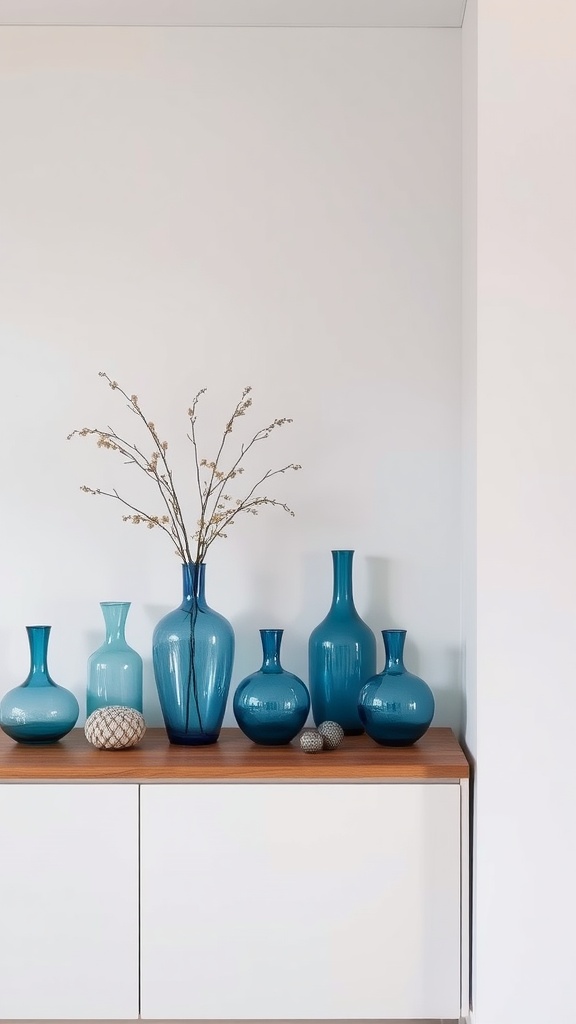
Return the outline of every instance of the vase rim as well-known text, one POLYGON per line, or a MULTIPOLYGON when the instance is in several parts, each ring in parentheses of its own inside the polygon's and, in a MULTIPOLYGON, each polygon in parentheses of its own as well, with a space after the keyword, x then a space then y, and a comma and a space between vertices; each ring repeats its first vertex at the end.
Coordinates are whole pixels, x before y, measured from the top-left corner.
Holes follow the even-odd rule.
POLYGON ((100 604, 102 607, 118 605, 123 605, 130 604, 130 601, 101 601, 100 604))
POLYGON ((31 625, 27 625, 26 628, 28 630, 35 629, 39 629, 48 630, 52 628, 50 625, 42 624, 35 624, 31 625))
POLYGON ((338 548, 334 549, 331 549, 332 553, 335 554, 341 553, 344 554, 353 554, 355 553, 355 549, 347 548, 338 548))
POLYGON ((392 628, 387 628, 382 630, 382 634, 391 634, 406 635, 407 631, 406 629, 392 628))

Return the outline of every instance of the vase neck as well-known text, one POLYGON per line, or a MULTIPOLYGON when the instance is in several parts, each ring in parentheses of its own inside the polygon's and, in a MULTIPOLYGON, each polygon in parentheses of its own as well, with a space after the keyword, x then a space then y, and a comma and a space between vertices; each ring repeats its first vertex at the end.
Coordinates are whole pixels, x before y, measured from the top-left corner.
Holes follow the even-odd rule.
POLYGON ((353 597, 352 566, 354 551, 350 550, 332 550, 333 568, 333 587, 332 610, 355 610, 353 597))
POLYGON ((260 632, 263 654, 263 659, 261 671, 265 673, 280 673, 283 671, 280 661, 280 649, 283 632, 283 629, 262 629, 260 632))
POLYGON ((183 602, 181 608, 188 611, 195 605, 201 609, 206 609, 205 590, 205 563, 197 563, 191 562, 182 564, 183 602))
POLYGON ((47 656, 48 644, 51 626, 26 626, 30 650, 30 671, 27 681, 28 685, 35 686, 47 685, 47 683, 51 682, 47 665, 47 656))
POLYGON ((108 645, 115 642, 125 642, 125 625, 128 612, 131 602, 101 602, 100 605, 104 617, 106 634, 105 641, 108 645))
POLYGON ((403 659, 404 646, 406 635, 406 630, 398 630, 383 630, 382 633, 384 643, 386 658, 386 672, 390 674, 399 674, 405 671, 403 659))

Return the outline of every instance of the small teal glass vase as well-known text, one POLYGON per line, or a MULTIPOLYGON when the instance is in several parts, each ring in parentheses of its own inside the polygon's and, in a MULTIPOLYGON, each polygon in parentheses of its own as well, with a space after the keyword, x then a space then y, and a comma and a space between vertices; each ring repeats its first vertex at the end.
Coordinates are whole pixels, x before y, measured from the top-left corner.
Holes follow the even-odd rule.
POLYGON ((86 709, 87 718, 94 710, 108 706, 121 706, 143 711, 143 665, 141 656, 127 644, 125 637, 125 625, 131 602, 101 602, 100 606, 104 617, 105 627, 105 641, 89 658, 86 709))
POLYGON ((206 745, 218 741, 225 711, 233 665, 235 641, 232 626, 225 618, 207 605, 205 595, 205 564, 187 563, 182 566, 183 600, 180 607, 169 613, 157 625, 153 634, 153 667, 162 712, 168 737, 171 743, 185 745, 206 745))
POLYGON ((280 662, 280 649, 283 633, 282 629, 261 629, 260 634, 263 652, 263 661, 260 670, 246 677, 237 687, 233 702, 234 715, 240 728, 253 742, 263 745, 276 745, 289 744, 304 726, 310 707, 310 698, 306 686, 297 676, 284 670, 280 662))
POLYGON ((341 725, 346 735, 361 734, 364 730, 358 711, 358 699, 361 688, 376 671, 376 640, 372 631, 359 615, 354 605, 352 567, 354 551, 350 550, 333 550, 333 599, 328 615, 313 631, 309 640, 309 681, 314 721, 317 726, 326 720, 336 721, 341 725))
POLYGON ((368 681, 361 691, 359 701, 359 714, 367 734, 378 743, 385 746, 407 746, 413 744, 425 734, 433 719, 435 704, 433 692, 424 680, 406 670, 403 659, 406 630, 390 629, 382 631, 385 649, 386 663, 383 671, 368 681))
POLYGON ((57 742, 73 729, 79 716, 79 705, 73 693, 55 683, 50 676, 47 665, 47 655, 51 626, 26 626, 30 650, 30 672, 24 683, 8 692, 0 703, 0 727, 11 738, 23 744, 38 745, 57 742))

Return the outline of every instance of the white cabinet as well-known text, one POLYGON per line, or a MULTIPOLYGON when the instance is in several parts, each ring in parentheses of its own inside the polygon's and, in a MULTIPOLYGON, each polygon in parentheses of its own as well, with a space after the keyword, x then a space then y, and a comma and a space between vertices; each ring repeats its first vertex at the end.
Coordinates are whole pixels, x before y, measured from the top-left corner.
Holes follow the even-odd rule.
POLYGON ((461 790, 457 781, 443 783, 257 784, 145 785, 141 793, 141 1014, 147 1019, 434 1018, 458 1018, 460 1011, 461 790))
POLYGON ((121 1019, 138 1017, 138 785, 36 784, 0 784, 0 1019, 121 1019))
POLYGON ((171 746, 163 730, 149 730, 137 749, 97 752, 76 729, 60 743, 44 748, 23 748, 0 733, 0 1020, 165 1020, 454 1020, 467 1013, 467 903, 468 764, 451 731, 433 728, 412 748, 380 748, 364 736, 348 738, 336 752, 309 757, 295 746, 268 748, 254 746, 236 729, 224 730, 218 744, 203 748, 171 746))

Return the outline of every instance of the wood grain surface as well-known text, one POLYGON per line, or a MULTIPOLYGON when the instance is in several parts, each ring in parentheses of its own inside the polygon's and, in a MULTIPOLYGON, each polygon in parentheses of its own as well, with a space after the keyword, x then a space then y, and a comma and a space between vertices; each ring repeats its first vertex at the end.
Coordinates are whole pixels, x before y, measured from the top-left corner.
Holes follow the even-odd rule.
POLYGON ((236 728, 223 729, 218 743, 204 747, 171 746, 163 729, 149 729, 141 743, 135 748, 118 751, 97 750, 86 741, 83 729, 77 728, 58 743, 32 748, 15 742, 0 731, 0 780, 124 781, 143 782, 189 780, 213 781, 224 780, 304 780, 445 779, 460 779, 469 777, 469 765, 453 732, 446 728, 433 728, 416 744, 410 747, 390 748, 380 746, 365 735, 346 738, 337 750, 311 755, 301 751, 297 739, 287 746, 272 747, 256 746, 236 728))

